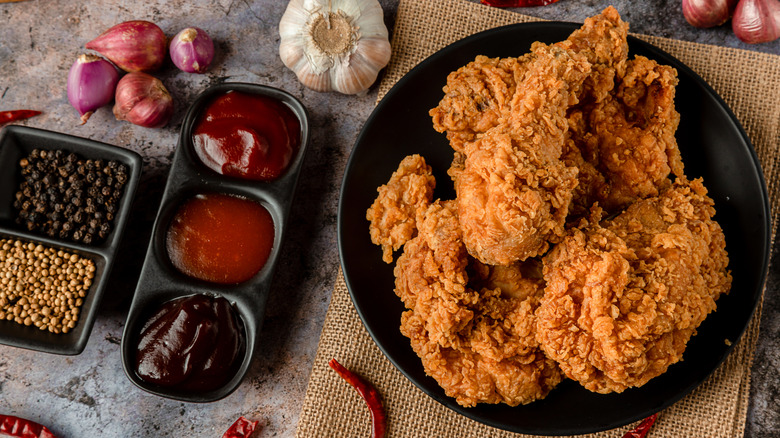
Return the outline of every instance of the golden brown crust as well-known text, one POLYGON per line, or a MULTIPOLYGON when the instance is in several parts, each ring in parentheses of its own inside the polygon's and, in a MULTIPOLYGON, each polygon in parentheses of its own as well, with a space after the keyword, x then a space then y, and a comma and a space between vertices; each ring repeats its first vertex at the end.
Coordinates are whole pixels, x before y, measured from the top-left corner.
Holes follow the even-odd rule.
POLYGON ((371 223, 369 229, 372 242, 382 247, 383 259, 387 264, 392 262, 392 252, 399 249, 402 245, 416 234, 416 216, 419 209, 425 209, 432 199, 435 182, 431 169, 425 162, 424 158, 418 155, 411 155, 402 160, 398 168, 392 175, 387 184, 377 188, 378 196, 366 213, 366 217, 371 223))
POLYGON ((507 264, 542 254, 548 249, 548 241, 564 234, 564 225, 576 180, 576 169, 567 167, 559 160, 567 128, 566 110, 576 102, 576 93, 589 72, 590 66, 583 58, 558 47, 534 44, 533 60, 527 63, 527 68, 512 100, 511 110, 504 123, 491 129, 474 141, 465 143, 465 165, 455 181, 455 185, 464 241, 471 255, 486 264, 507 264))
POLYGON ((435 201, 421 218, 418 236, 408 242, 396 265, 396 291, 408 310, 402 315, 401 332, 410 339, 412 347, 421 359, 427 374, 435 379, 448 395, 464 406, 473 406, 477 403, 506 403, 513 406, 528 403, 544 397, 562 378, 554 362, 546 358, 539 349, 535 336, 534 311, 538 305, 543 289, 543 280, 530 274, 535 268, 518 265, 497 269, 469 259, 462 243, 456 208, 453 203, 435 201), (474 278, 468 277, 471 262, 474 278))
POLYGON ((580 187, 573 211, 581 215, 593 202, 598 202, 607 212, 617 212, 629 205, 635 200, 657 195, 670 185, 670 173, 684 178, 684 169, 675 137, 680 117, 674 106, 675 87, 678 83, 676 69, 639 56, 626 62, 625 73, 615 77, 616 88, 598 102, 584 103, 570 113, 569 118, 570 130, 564 160, 568 165, 580 165, 580 187))
POLYGON ((537 338, 548 357, 557 361, 567 376, 578 381, 589 390, 602 393, 621 392, 627 388, 642 385, 681 359, 687 343, 705 317, 716 308, 715 300, 730 289, 731 275, 727 270, 728 260, 723 232, 715 220, 713 204, 700 180, 678 182, 658 197, 638 201, 617 217, 602 224, 590 223, 581 229, 575 228, 545 259, 544 273, 547 284, 542 302, 537 311, 537 338))

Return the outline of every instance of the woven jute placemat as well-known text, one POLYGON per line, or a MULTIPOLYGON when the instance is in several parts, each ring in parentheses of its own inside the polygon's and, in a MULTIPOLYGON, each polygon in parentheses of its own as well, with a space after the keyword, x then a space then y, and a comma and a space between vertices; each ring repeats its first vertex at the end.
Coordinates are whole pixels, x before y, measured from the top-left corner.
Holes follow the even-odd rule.
MULTIPOLYGON (((335 357, 344 365, 373 382, 382 395, 388 418, 388 437, 521 437, 525 436, 491 428, 454 413, 426 395, 410 382, 386 359, 368 334, 352 304, 340 270, 320 340, 299 421, 297 437, 365 437, 370 435, 370 416, 362 400, 326 363, 335 357)), ((725 100, 745 128, 760 159, 768 186, 774 225, 778 216, 780 141, 780 56, 637 35, 673 55, 702 76, 725 100)), ((747 413, 752 356, 758 333, 759 307, 745 334, 725 362, 694 392, 662 412, 649 437, 742 437, 747 413)), ((537 20, 531 17, 460 0, 402 0, 399 5, 392 43, 393 55, 379 90, 380 99, 396 81, 422 60, 450 43, 477 32, 503 25, 537 20)), ((621 437, 631 426, 581 437, 621 437)))

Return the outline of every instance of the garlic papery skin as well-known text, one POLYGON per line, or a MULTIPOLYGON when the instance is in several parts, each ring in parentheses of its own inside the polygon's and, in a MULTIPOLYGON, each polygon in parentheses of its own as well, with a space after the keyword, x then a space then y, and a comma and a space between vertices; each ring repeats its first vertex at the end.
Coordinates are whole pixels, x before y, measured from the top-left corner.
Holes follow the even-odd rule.
POLYGON ((311 89, 322 92, 336 91, 345 94, 356 94, 366 90, 375 82, 379 72, 390 61, 391 49, 381 7, 377 0, 291 0, 279 24, 280 42, 279 52, 283 63, 295 73, 302 84, 311 89))

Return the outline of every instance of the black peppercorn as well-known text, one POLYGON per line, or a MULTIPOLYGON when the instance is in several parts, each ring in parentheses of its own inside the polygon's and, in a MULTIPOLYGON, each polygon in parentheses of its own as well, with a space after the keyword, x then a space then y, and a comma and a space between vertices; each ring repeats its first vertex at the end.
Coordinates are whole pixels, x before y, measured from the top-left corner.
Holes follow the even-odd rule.
POLYGON ((37 149, 18 162, 23 179, 14 195, 13 205, 17 212, 16 223, 48 236, 80 241, 89 245, 107 237, 111 230, 111 224, 116 214, 123 187, 128 178, 128 167, 116 161, 97 159, 80 159, 76 153, 61 150, 48 151, 37 149))

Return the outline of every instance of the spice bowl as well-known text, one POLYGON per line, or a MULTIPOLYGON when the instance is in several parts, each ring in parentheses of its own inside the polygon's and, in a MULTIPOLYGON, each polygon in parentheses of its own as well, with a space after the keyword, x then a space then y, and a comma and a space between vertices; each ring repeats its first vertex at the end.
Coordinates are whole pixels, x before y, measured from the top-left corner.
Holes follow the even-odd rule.
MULTIPOLYGON (((141 389, 160 396, 188 402, 211 402, 226 397, 238 387, 247 371, 257 348, 268 296, 286 230, 286 224, 308 142, 308 119, 306 110, 295 97, 279 89, 255 84, 225 83, 207 89, 191 105, 185 117, 140 276, 124 329, 121 346, 123 368, 128 378, 141 389), (205 118, 225 96, 246 96, 274 100, 295 117, 296 127, 290 135, 298 139, 296 149, 289 159, 286 169, 270 180, 259 180, 221 173, 205 163, 196 150, 194 133, 202 128, 205 118), (214 257, 206 258, 210 263, 189 271, 186 262, 204 258, 187 257, 188 252, 209 251, 213 241, 225 240, 229 248, 220 248, 214 257), (233 267, 255 261, 256 257, 240 252, 253 250, 252 241, 265 241, 265 261, 235 277, 233 267), (264 233, 253 224, 247 228, 229 221, 234 217, 253 217, 257 211, 272 225, 264 233), (202 371, 200 364, 206 362, 199 350, 213 358, 232 357, 233 361, 216 371, 214 367, 202 371), (179 350, 173 351, 167 346, 180 344, 217 348, 227 344, 234 348, 226 353, 214 353, 200 347, 188 349, 185 358, 179 350), (203 224, 196 219, 206 217, 212 220, 215 214, 224 219, 223 225, 203 224), (179 239, 180 234, 194 229, 201 233, 179 239), (179 372, 183 363, 193 366, 184 374, 179 372), (208 215, 198 215, 200 207, 210 209, 208 215), (190 220, 187 227, 177 226, 182 220, 190 220), (192 241, 205 246, 191 247, 192 241), (225 276, 211 277, 212 271, 225 276), (221 328, 229 325, 228 334, 221 328)), ((259 129, 257 137, 274 137, 259 129)))
MULTIPOLYGON (((133 151, 87 139, 35 128, 8 125, 0 131, 0 238, 32 244, 25 254, 35 253, 44 248, 38 265, 29 265, 27 277, 14 277, 11 272, 0 274, 3 278, 2 292, 7 295, 13 292, 7 281, 15 281, 26 291, 9 299, 8 295, 0 296, 0 304, 20 306, 25 302, 28 307, 22 314, 29 314, 28 325, 0 317, 0 344, 57 354, 74 355, 81 353, 86 346, 124 231, 140 177, 142 164, 141 157, 133 151), (81 239, 74 241, 67 236, 52 235, 16 222, 21 210, 14 206, 17 194, 24 179, 20 162, 30 156, 33 150, 48 151, 61 150, 68 154, 72 153, 81 160, 100 160, 124 166, 121 194, 112 208, 111 228, 93 242, 86 243, 81 239), (85 285, 73 326, 56 332, 40 328, 30 322, 47 313, 51 318, 50 322, 54 327, 55 317, 43 308, 55 298, 40 299, 29 297, 39 288, 47 291, 43 284, 60 283, 64 278, 54 279, 55 262, 64 269, 65 254, 74 255, 81 265, 73 265, 71 271, 84 267, 92 278, 85 285), (32 309, 31 301, 41 309, 32 309), (51 270, 51 276, 44 277, 51 270)), ((72 287, 68 292, 66 283, 62 283, 62 301, 66 300, 65 293, 71 293, 72 300, 78 300, 72 287)), ((6 265, 8 251, 4 251, 2 264, 6 265)), ((43 296, 40 290, 35 296, 43 296)), ((56 321, 61 322, 58 314, 56 321)))

